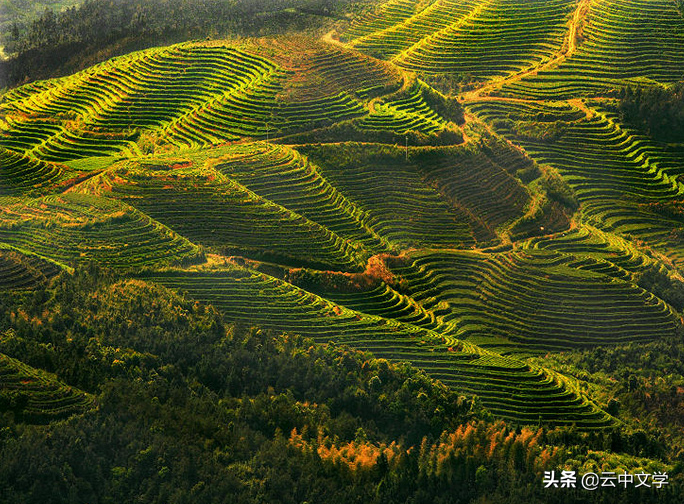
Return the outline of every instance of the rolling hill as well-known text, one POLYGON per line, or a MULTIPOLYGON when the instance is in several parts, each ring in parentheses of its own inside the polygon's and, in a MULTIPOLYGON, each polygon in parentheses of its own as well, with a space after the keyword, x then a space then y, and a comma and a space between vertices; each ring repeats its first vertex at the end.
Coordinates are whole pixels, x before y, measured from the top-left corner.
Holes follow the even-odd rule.
MULTIPOLYGON (((647 271, 681 289, 684 245, 682 144, 666 144, 624 122, 614 107, 621 88, 667 86, 684 79, 684 19, 672 1, 600 0, 533 2, 522 0, 390 0, 358 16, 344 31, 317 39, 304 35, 233 40, 195 40, 118 56, 69 76, 26 84, 4 92, 0 107, 0 288, 10 293, 46 286, 59 271, 94 262, 127 277, 159 284, 217 308, 230 321, 347 345, 396 362, 410 362, 458 392, 477 396, 491 413, 514 424, 573 425, 582 430, 599 430, 622 424, 574 375, 528 359, 552 352, 650 343, 674 337, 682 329, 682 306, 671 296, 642 280, 647 271)), ((55 415, 90 407, 89 398, 0 353, 4 389, 40 382, 55 415)), ((27 414, 42 407, 30 398, 27 414)))

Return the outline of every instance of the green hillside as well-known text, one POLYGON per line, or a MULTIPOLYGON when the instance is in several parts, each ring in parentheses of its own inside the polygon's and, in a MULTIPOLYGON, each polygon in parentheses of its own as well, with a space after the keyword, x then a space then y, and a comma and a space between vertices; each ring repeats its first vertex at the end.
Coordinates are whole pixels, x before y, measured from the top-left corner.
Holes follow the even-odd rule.
MULTIPOLYGON (((684 458, 684 370, 681 366, 684 307, 684 15, 678 2, 623 0, 393 0, 357 6, 342 17, 327 11, 326 31, 227 39, 210 37, 130 52, 60 78, 30 81, 0 94, 0 333, 0 412, 17 425, 90 422, 89 426, 128 421, 109 411, 131 394, 161 415, 194 418, 192 401, 207 415, 194 451, 283 442, 290 452, 330 461, 331 480, 347 470, 358 486, 357 502, 505 502, 501 492, 487 501, 485 488, 503 489, 507 483, 492 481, 512 468, 530 476, 513 502, 544 502, 532 477, 554 468, 670 470, 674 487, 680 483, 684 458), (293 372, 297 360, 324 373, 347 373, 345 393, 293 372), (386 419, 412 408, 423 415, 404 436, 386 419), (436 499, 456 483, 478 489, 462 499, 436 499), (504 429, 521 438, 519 452, 500 454, 504 429), (424 478, 409 496, 398 491, 402 474, 424 478), (360 412, 371 393, 378 423, 360 412), (461 473, 449 465, 456 454, 468 461, 461 473), (489 450, 471 448, 476 436, 489 450), (178 400, 176 414, 163 409, 178 400)), ((244 502, 269 502, 274 493, 254 489, 264 467, 237 455, 229 469, 236 482, 250 481, 244 502)), ((680 487, 655 494, 627 493, 576 502, 674 502, 680 487)), ((282 502, 327 502, 309 487, 282 502)), ((125 461, 104 469, 122 480, 148 481, 124 471, 125 461)), ((193 429, 179 421, 178 433, 193 429)), ((549 502, 565 502, 559 492, 549 502)))
MULTIPOLYGON (((2 102, 3 187, 6 192, 0 236, 8 250, 35 254, 68 267, 91 261, 126 271, 220 261, 258 270, 260 261, 281 287, 237 295, 237 284, 221 287, 219 299, 196 290, 197 299, 223 306, 229 318, 314 337, 328 324, 316 314, 325 305, 282 304, 290 278, 297 278, 297 268, 337 271, 337 276, 317 281, 321 302, 352 306, 358 317, 377 316, 409 324, 407 336, 391 335, 395 344, 424 325, 428 340, 460 349, 462 339, 477 354, 486 348, 510 354, 655 340, 673 335, 680 323, 675 306, 637 284, 636 275, 652 263, 674 277, 679 259, 676 217, 662 218, 647 202, 675 202, 679 199, 678 165, 658 145, 632 132, 602 103, 548 102, 468 97, 461 127, 450 121, 449 99, 403 69, 421 70, 407 63, 418 51, 428 51, 435 39, 463 29, 481 42, 458 36, 454 41, 480 48, 501 24, 513 41, 533 19, 546 30, 554 27, 530 5, 421 3, 419 8, 404 2, 379 7, 378 15, 351 24, 349 46, 298 37, 239 42, 193 42, 132 53, 58 80, 37 82, 6 92, 2 102), (566 233, 588 236, 601 230, 602 242, 586 240, 581 251, 559 246, 545 252, 530 236, 551 236, 550 243, 564 243, 566 233), (462 146, 424 147, 420 139, 449 128, 463 131, 462 146), (397 50, 386 63, 360 54, 385 40, 397 40, 397 50), (641 259, 625 268, 602 249, 614 241, 641 259), (379 130, 406 137, 405 144, 354 142, 365 129, 371 142, 379 130), (328 283, 346 274, 361 278, 342 299, 328 283), (243 297, 275 302, 273 315, 264 316, 253 302, 249 310, 238 301, 243 297), (288 145, 288 138, 328 138, 336 130, 337 142, 288 145), (310 314, 293 326, 287 321, 294 306, 310 314), (398 16, 390 27, 377 24, 387 8, 398 16), (368 295, 384 285, 387 301, 368 295), (414 315, 402 321, 407 306, 414 315)), ((543 7, 545 16, 557 16, 557 32, 539 32, 540 40, 551 40, 539 55, 526 43, 527 56, 510 52, 500 37, 486 53, 509 69, 543 65, 556 50, 568 56, 562 30, 573 13, 569 1, 543 7)), ((470 394, 483 389, 449 377, 450 369, 460 374, 458 362, 407 348, 400 355, 388 350, 342 323, 332 339, 416 364, 470 394)), ((492 64, 478 58, 437 64, 441 73, 469 73, 470 64, 487 70, 482 79, 512 78, 492 64)), ((536 421, 521 403, 506 406, 505 418, 536 421)), ((171 283, 174 288, 201 288, 195 281, 171 283)), ((440 42, 439 48, 464 59, 467 55, 440 42)), ((569 25, 586 12, 580 3, 569 25)), ((425 70, 437 60, 421 57, 425 70)), ((519 366, 504 359, 496 366, 519 366)), ((567 422, 557 411, 555 422, 567 422)))

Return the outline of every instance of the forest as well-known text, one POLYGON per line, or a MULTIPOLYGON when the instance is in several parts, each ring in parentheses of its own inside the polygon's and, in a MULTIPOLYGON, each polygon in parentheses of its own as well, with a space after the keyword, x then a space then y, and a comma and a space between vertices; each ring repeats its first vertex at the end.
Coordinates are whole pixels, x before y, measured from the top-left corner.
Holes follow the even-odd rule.
POLYGON ((627 87, 623 89, 617 107, 621 117, 628 123, 633 125, 646 134, 664 142, 681 142, 684 137, 684 83, 678 83, 669 88, 656 87, 638 88, 627 87))

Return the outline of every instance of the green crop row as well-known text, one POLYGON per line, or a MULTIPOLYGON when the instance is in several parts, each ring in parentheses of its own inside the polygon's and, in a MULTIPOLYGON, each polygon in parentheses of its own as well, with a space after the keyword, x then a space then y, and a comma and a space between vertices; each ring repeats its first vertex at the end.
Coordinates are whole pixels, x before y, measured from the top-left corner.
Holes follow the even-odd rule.
POLYGON ((477 1, 462 2, 442 1, 433 2, 419 13, 409 14, 407 7, 403 12, 409 15, 395 18, 389 26, 385 23, 377 23, 372 16, 366 26, 352 27, 350 34, 358 38, 352 43, 360 49, 383 57, 392 58, 398 65, 412 70, 435 73, 450 73, 467 74, 481 79, 511 74, 551 57, 553 53, 561 48, 567 27, 566 23, 576 2, 568 0, 557 0, 542 3, 519 0, 496 0, 491 2, 477 1))
MULTIPOLYGON (((276 100, 276 95, 283 90, 283 82, 294 75, 269 61, 238 48, 186 43, 143 51, 121 58, 116 58, 69 77, 55 80, 51 85, 32 84, 6 94, 0 108, 7 116, 0 126, 0 146, 20 152, 28 152, 41 159, 60 161, 100 155, 138 154, 140 149, 149 149, 141 133, 149 133, 157 143, 167 141, 183 146, 201 146, 217 144, 244 136, 267 137, 324 126, 365 115, 366 108, 346 91, 340 91, 308 100, 276 100)), ((369 72, 364 79, 354 79, 359 89, 369 88, 371 80, 380 74, 385 84, 390 85, 387 69, 382 65, 373 66, 367 58, 357 54, 352 58, 363 62, 356 73, 369 72)), ((340 73, 332 63, 321 60, 312 65, 331 78, 340 73)))
POLYGON ((355 22, 345 34, 345 38, 358 38, 372 33, 390 28, 396 24, 402 23, 413 16, 416 12, 420 0, 390 0, 383 4, 373 12, 361 18, 355 22))
POLYGON ((423 308, 435 314, 441 321, 456 324, 459 338, 470 338, 479 344, 514 351, 564 349, 580 346, 616 343, 635 340, 645 341, 674 334, 677 319, 671 307, 642 289, 616 275, 607 275, 568 254, 528 250, 490 255, 461 252, 415 253, 410 256, 413 261, 409 266, 392 270, 408 282, 407 294, 414 298, 423 308))
POLYGON ((4 205, 0 214, 0 242, 64 264, 92 261, 102 263, 114 268, 133 268, 145 266, 160 266, 177 263, 190 263, 203 260, 203 255, 198 247, 147 216, 125 204, 95 196, 71 193, 28 200, 19 200, 12 204, 4 205))
POLYGON ((435 187, 457 207, 466 208, 472 217, 474 231, 479 242, 494 239, 496 228, 523 215, 530 196, 527 191, 515 177, 516 172, 527 167, 530 161, 523 158, 504 142, 492 139, 479 149, 470 146, 446 148, 442 151, 427 151, 416 156, 421 170, 428 184, 435 187))
POLYGON ((316 85, 312 86, 306 81, 292 89, 294 93, 293 99, 300 101, 310 100, 322 96, 333 96, 343 91, 353 96, 357 96, 364 99, 396 90, 401 84, 400 72, 392 65, 379 61, 359 52, 330 45, 312 44, 308 48, 305 41, 298 41, 298 49, 305 51, 300 71, 315 79, 316 85))
MULTIPOLYGON (((478 0, 459 1, 453 0, 435 0, 418 12, 405 19, 397 19, 395 23, 382 29, 375 29, 378 25, 372 21, 368 22, 361 21, 350 29, 349 34, 367 33, 363 36, 352 41, 353 47, 366 51, 372 54, 388 58, 393 57, 417 43, 421 40, 449 26, 456 26, 464 22, 474 9, 477 9, 478 0)), ((422 1, 420 5, 426 5, 422 1)))
POLYGON ((423 93, 425 85, 421 83, 416 83, 402 96, 390 101, 376 105, 374 111, 367 117, 358 122, 361 129, 374 130, 386 130, 393 131, 399 134, 404 134, 410 131, 416 131, 426 134, 434 133, 447 128, 447 121, 434 111, 424 100, 423 93))
POLYGON ((499 93, 524 98, 563 99, 581 96, 602 96, 624 85, 653 85, 656 81, 665 83, 680 80, 684 77, 684 20, 672 0, 608 0, 592 3, 581 29, 576 52, 561 64, 503 87, 499 93))

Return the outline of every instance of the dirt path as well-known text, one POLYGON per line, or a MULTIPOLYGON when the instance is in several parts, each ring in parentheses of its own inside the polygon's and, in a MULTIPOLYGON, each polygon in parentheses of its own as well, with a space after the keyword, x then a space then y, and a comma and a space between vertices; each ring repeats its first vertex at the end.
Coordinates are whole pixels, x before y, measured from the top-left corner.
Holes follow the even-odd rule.
POLYGON ((580 99, 571 99, 567 100, 567 104, 568 103, 584 112, 587 120, 591 120, 596 114, 595 111, 587 107, 585 103, 580 99))

